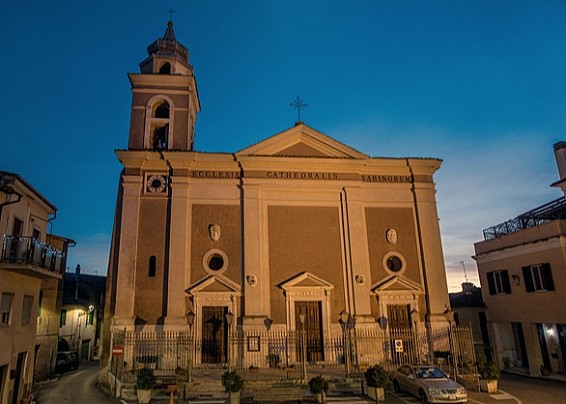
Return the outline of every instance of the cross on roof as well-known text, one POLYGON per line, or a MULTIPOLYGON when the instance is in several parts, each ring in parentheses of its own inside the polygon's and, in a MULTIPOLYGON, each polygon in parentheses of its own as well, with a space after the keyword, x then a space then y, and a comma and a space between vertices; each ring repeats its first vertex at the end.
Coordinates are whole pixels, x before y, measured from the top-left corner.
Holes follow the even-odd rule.
POLYGON ((168 21, 172 21, 172 18, 174 11, 172 8, 168 10, 168 12, 170 15, 170 20, 168 21))
POLYGON ((308 107, 308 104, 305 103, 303 99, 302 101, 298 95, 296 98, 290 105, 292 108, 297 110, 298 116, 298 121, 296 122, 302 122, 301 119, 301 109, 308 107))

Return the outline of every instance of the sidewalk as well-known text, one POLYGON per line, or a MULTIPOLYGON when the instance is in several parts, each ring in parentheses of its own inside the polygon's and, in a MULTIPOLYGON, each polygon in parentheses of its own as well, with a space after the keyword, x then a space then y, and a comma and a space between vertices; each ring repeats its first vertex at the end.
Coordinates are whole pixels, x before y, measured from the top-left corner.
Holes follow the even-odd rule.
MULTIPOLYGON (((354 390, 350 389, 338 391, 328 391, 326 402, 334 404, 347 403, 375 403, 369 397, 362 395, 361 388, 354 390)), ((468 402, 476 404, 505 404, 516 403, 517 401, 513 396, 505 392, 501 391, 495 394, 490 394, 483 392, 472 391, 468 390, 468 402)), ((405 393, 396 393, 391 390, 386 390, 385 401, 380 401, 381 404, 408 404, 419 403, 419 399, 405 393)), ((189 404, 193 403, 210 404, 219 404, 228 402, 227 398, 215 397, 201 397, 199 398, 191 398, 184 400, 175 398, 173 402, 179 404, 189 404)), ((303 398, 301 403, 315 403, 316 401, 308 389, 304 388, 301 392, 303 398)), ((244 391, 241 396, 241 404, 247 404, 254 403, 253 398, 250 392, 244 391)), ((151 402, 163 404, 170 402, 168 397, 163 395, 153 397, 151 402)), ((263 404, 269 401, 262 401, 263 404)))

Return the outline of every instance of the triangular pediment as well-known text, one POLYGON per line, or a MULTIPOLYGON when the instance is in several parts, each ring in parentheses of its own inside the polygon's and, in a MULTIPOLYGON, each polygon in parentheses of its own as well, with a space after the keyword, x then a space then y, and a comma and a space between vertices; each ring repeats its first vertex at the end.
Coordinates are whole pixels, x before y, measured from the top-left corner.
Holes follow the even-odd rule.
POLYGON ((404 277, 400 276, 391 275, 374 284, 371 289, 374 294, 386 292, 409 292, 419 294, 424 294, 424 291, 421 285, 404 277))
POLYGON ((233 281, 221 275, 217 276, 209 275, 196 282, 185 290, 190 295, 196 295, 204 293, 215 293, 217 294, 228 293, 239 296, 241 293, 241 289, 240 285, 233 281))
POLYGON ((287 291, 288 290, 299 288, 322 288, 327 290, 331 290, 335 287, 328 282, 308 272, 302 272, 278 285, 282 289, 287 291))
POLYGON ((284 157, 307 157, 330 158, 359 159, 367 159, 368 156, 306 125, 301 123, 289 129, 237 152, 236 156, 261 156, 284 157))

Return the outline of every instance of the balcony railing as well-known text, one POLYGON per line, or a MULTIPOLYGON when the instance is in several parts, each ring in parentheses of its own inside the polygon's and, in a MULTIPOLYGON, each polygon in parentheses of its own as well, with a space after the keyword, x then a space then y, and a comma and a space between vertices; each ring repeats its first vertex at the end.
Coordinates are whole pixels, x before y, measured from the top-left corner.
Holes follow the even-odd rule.
POLYGON ((54 272, 63 273, 65 269, 65 253, 53 248, 49 245, 31 237, 27 237, 8 235, 4 235, 2 246, 2 253, 0 258, 0 262, 5 263, 30 264, 34 266, 49 270, 54 272))

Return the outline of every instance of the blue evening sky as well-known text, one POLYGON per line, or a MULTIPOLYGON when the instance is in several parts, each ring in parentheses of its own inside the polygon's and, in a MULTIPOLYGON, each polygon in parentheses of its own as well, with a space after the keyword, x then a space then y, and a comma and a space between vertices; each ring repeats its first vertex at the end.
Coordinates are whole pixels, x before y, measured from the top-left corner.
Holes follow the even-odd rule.
POLYGON ((450 291, 459 290, 464 275, 460 261, 464 261, 470 280, 478 284, 472 244, 482 239, 482 230, 563 195, 549 184, 559 179, 551 146, 566 137, 566 1, 368 1, 245 0, 189 1, 39 1, 0 0, 0 120, 1 152, 0 169, 19 173, 59 208, 52 232, 77 240, 77 246, 71 249, 68 266, 72 269, 80 262, 83 272, 105 274, 120 170, 113 150, 127 148, 131 95, 127 72, 139 72, 138 63, 146 57, 146 46, 163 35, 172 6, 176 38, 188 48, 197 80, 202 110, 197 119, 196 150, 234 152, 294 125, 296 114, 288 105, 298 95, 309 104, 301 116, 308 125, 367 154, 388 157, 436 157, 445 161, 436 176, 438 208, 450 291))

